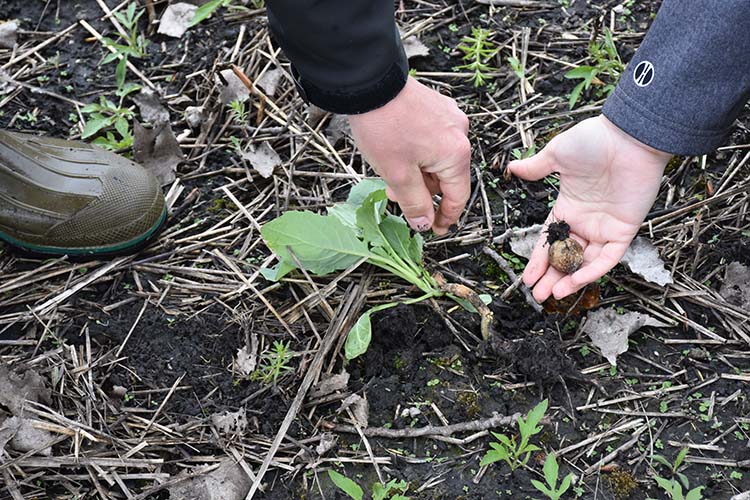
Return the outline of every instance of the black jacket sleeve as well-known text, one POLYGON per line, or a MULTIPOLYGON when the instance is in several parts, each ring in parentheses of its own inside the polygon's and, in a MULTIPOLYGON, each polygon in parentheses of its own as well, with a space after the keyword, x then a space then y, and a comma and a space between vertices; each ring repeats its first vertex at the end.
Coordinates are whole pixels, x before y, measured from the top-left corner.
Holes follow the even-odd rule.
POLYGON ((344 114, 362 113, 378 108, 393 99, 405 85, 408 74, 408 65, 394 17, 394 4, 392 0, 267 0, 267 8, 270 28, 274 37, 291 62, 300 93, 308 101, 328 111, 344 114))
POLYGON ((730 128, 750 96, 750 0, 664 0, 657 16, 643 42, 621 78, 615 90, 604 105, 603 114, 621 129, 642 142, 659 150, 675 154, 692 155, 708 153, 722 144, 729 134, 730 128))

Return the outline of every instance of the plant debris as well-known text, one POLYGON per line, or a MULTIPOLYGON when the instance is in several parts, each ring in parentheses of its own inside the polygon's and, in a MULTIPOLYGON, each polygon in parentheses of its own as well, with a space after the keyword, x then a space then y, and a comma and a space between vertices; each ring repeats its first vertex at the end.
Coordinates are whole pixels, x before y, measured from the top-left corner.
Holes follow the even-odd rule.
POLYGON ((719 292, 722 297, 728 302, 745 310, 750 310, 750 267, 744 265, 738 262, 731 262, 726 269, 724 281, 719 292))
POLYGON ((188 479, 168 488, 170 500, 244 500, 250 489, 251 483, 247 474, 240 465, 228 459, 223 459, 217 469, 209 473, 188 479))
POLYGON ((8 21, 0 23, 0 48, 13 49, 17 43, 17 39, 18 25, 16 21, 8 21))
POLYGON ((188 3, 180 2, 169 5, 165 10, 159 22, 158 33, 176 38, 181 38, 189 28, 192 20, 198 7, 188 3))
POLYGON ((599 309, 588 314, 586 322, 583 328, 583 332, 589 335, 594 345, 599 348, 602 354, 613 366, 617 366, 617 357, 629 349, 629 336, 644 326, 650 326, 663 328, 670 326, 655 319, 645 314, 631 311, 619 311, 614 307, 604 309, 599 309))
POLYGON ((621 261, 630 271, 639 275, 648 281, 663 286, 674 282, 670 273, 665 267, 664 261, 660 257, 658 251, 651 241, 643 237, 637 237, 631 244, 621 261))
POLYGON ((254 170, 258 172, 263 178, 268 178, 272 176, 275 169, 281 166, 282 162, 281 158, 277 152, 272 148, 268 142, 262 142, 259 144, 250 144, 241 153, 242 159, 248 161, 254 170))
POLYGON ((148 128, 136 121, 134 125, 134 143, 133 148, 135 161, 139 163, 152 172, 163 185, 170 184, 175 178, 177 166, 185 159, 170 124, 166 121, 148 128))

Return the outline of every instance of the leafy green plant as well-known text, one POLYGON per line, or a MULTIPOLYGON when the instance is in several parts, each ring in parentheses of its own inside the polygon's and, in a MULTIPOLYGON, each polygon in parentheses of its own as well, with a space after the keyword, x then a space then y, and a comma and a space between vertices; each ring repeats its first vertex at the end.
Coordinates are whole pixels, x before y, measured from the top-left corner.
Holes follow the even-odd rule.
POLYGON ((470 36, 463 37, 457 49, 464 53, 463 59, 467 63, 456 68, 471 71, 473 74, 469 79, 475 87, 480 87, 486 84, 490 78, 488 73, 497 69, 491 66, 490 62, 497 54, 499 50, 491 39, 494 34, 493 31, 483 28, 472 27, 470 36))
POLYGON ((548 408, 548 400, 544 400, 530 410, 525 419, 521 416, 517 419, 520 441, 515 435, 511 436, 493 432, 493 436, 498 440, 489 444, 491 448, 481 460, 480 465, 484 466, 504 460, 514 472, 519 466, 525 466, 533 452, 541 449, 537 446, 529 442, 531 438, 543 430, 539 424, 548 408))
POLYGON ((659 486, 663 490, 667 493, 672 500, 702 500, 702 492, 704 486, 697 487, 691 490, 688 477, 679 471, 688 452, 688 448, 683 448, 676 457, 674 463, 670 463, 668 459, 661 455, 652 455, 653 460, 667 468, 671 476, 670 478, 655 476, 654 479, 659 486), (683 492, 683 487, 687 490, 687 494, 683 492))
POLYGON ((234 100, 229 103, 229 107, 231 112, 232 118, 239 124, 246 124, 248 119, 249 112, 246 105, 245 101, 234 100))
POLYGON ((563 478, 558 487, 559 473, 559 467, 554 453, 548 454, 543 467, 543 472, 546 485, 537 480, 532 480, 532 485, 552 500, 559 500, 571 486, 574 477, 571 472, 563 478))
MULTIPOLYGON (((408 484, 404 481, 392 480, 385 484, 379 483, 373 483, 371 495, 372 500, 410 500, 410 497, 404 496, 408 489, 408 484)), ((364 491, 357 483, 343 475, 330 469, 328 472, 330 478, 336 486, 354 500, 362 500, 364 497, 364 491)))
POLYGON ((136 10, 136 2, 131 2, 124 12, 117 11, 113 15, 120 23, 126 31, 126 35, 118 34, 118 42, 108 37, 102 37, 103 44, 115 50, 105 56, 102 63, 107 64, 119 59, 116 69, 116 81, 118 90, 121 90, 125 84, 127 69, 127 63, 130 57, 138 59, 143 57, 147 54, 146 49, 149 41, 138 31, 138 22, 145 11, 144 9, 136 10))
MULTIPOLYGON (((263 226, 261 233, 269 248, 277 255, 279 262, 274 268, 261 270, 267 279, 277 281, 299 266, 317 275, 325 275, 365 261, 392 273, 419 288, 424 295, 402 302, 411 304, 434 297, 447 295, 469 310, 478 310, 482 315, 483 334, 488 331, 492 314, 477 294, 459 285, 443 285, 425 269, 422 263, 423 239, 419 233, 412 235, 405 219, 386 212, 387 200, 384 183, 380 180, 365 180, 352 188, 347 201, 330 207, 326 216, 306 211, 288 212, 263 226)), ((370 315, 374 312, 396 306, 400 302, 391 302, 374 307, 363 314, 348 334, 345 346, 345 356, 350 360, 364 353, 367 349, 371 339, 370 315)))
POLYGON ((115 132, 109 131, 103 136, 96 138, 92 143, 109 150, 118 150, 125 149, 131 146, 133 142, 133 135, 130 128, 130 121, 135 113, 131 109, 116 104, 102 95, 98 103, 92 103, 81 109, 82 113, 88 115, 81 139, 87 139, 110 127, 114 127, 115 132))
POLYGON ((289 344, 279 341, 274 341, 272 349, 262 355, 260 365, 250 376, 251 380, 259 381, 265 384, 276 383, 279 377, 286 372, 293 371, 288 362, 292 359, 292 354, 289 349, 289 344))
POLYGON ((592 41, 589 45, 589 58, 594 65, 582 65, 567 72, 564 76, 568 79, 578 79, 582 81, 575 86, 569 97, 570 110, 575 106, 584 90, 589 90, 593 84, 596 88, 595 96, 599 98, 610 95, 625 68, 620 58, 610 30, 604 28, 604 42, 592 41))

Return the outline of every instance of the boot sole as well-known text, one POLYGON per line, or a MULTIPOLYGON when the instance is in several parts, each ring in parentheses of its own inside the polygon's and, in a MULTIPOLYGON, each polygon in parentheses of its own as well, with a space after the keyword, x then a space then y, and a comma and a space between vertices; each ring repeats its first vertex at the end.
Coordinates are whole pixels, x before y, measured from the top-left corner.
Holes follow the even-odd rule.
POLYGON ((14 238, 0 231, 0 241, 3 241, 13 248, 30 257, 50 257, 66 255, 81 258, 92 257, 114 256, 132 253, 143 248, 153 241, 163 228, 167 219, 167 208, 164 207, 162 214, 157 222, 144 234, 136 238, 123 243, 109 246, 95 247, 75 247, 69 248, 28 244, 14 238))

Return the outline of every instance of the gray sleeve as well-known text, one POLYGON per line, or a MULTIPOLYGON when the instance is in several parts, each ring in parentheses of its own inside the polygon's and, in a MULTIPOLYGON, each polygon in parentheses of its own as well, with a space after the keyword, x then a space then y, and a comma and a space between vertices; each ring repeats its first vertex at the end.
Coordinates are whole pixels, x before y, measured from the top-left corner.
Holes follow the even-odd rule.
POLYGON ((722 144, 750 95, 750 0, 665 0, 643 42, 628 65, 615 90, 605 103, 603 113, 608 119, 631 136, 656 149, 673 154, 692 155, 708 153, 722 144))

